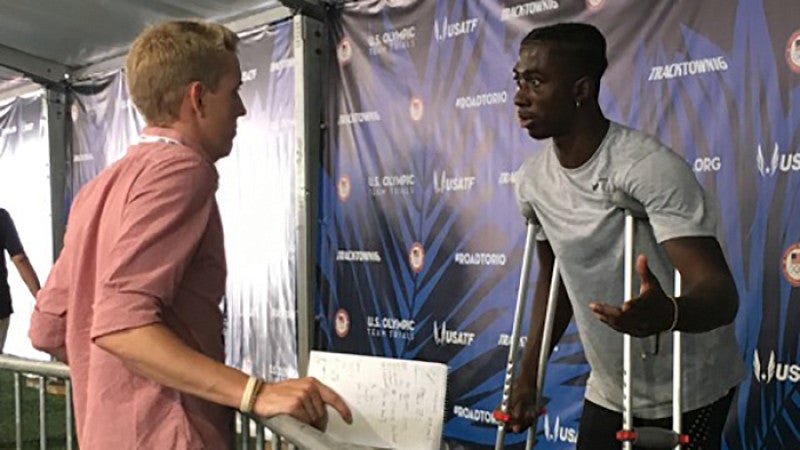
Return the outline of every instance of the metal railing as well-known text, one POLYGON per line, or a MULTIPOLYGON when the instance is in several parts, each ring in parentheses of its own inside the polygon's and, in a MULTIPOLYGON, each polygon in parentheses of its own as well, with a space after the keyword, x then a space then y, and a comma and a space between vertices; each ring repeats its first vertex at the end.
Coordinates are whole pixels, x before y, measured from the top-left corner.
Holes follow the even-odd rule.
MULTIPOLYGON (((0 371, 12 371, 14 375, 16 441, 17 449, 22 450, 22 405, 21 374, 28 374, 38 376, 40 446, 41 450, 47 450, 46 415, 46 384, 48 379, 56 379, 65 380, 66 412, 65 425, 67 450, 71 450, 76 446, 73 439, 71 389, 69 367, 61 362, 45 362, 7 355, 0 355, 0 371)), ((241 422, 241 450, 248 450, 250 445, 250 422, 255 420, 255 450, 264 450, 265 441, 265 428, 272 432, 271 447, 275 450, 280 449, 283 439, 300 449, 363 450, 377 450, 371 447, 342 443, 334 440, 323 432, 310 425, 301 422, 287 415, 281 415, 266 419, 237 413, 241 422)))
POLYGON ((64 381, 65 393, 65 430, 66 434, 65 443, 67 450, 72 450, 74 446, 72 423, 71 391, 69 371, 68 367, 62 363, 37 361, 8 355, 0 355, 0 370, 14 372, 15 435, 16 449, 22 450, 23 446, 22 433, 22 384, 21 380, 22 374, 38 376, 39 416, 39 438, 41 450, 47 450, 47 433, 46 386, 49 379, 64 381))

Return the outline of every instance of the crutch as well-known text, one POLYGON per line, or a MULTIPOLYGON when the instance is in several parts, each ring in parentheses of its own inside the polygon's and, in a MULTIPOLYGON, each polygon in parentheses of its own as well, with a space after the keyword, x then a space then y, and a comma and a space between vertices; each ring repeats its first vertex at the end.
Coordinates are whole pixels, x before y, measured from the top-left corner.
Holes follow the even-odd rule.
MULTIPOLYGON (((495 450, 500 450, 504 447, 505 429, 505 424, 510 420, 509 405, 511 387, 513 380, 521 326, 524 310, 536 229, 539 224, 532 206, 528 202, 520 203, 521 211, 526 220, 527 231, 520 278, 513 321, 512 333, 503 389, 502 399, 499 409, 494 412, 494 416, 498 423, 495 450)), ((558 265, 558 261, 554 260, 541 346, 537 371, 535 408, 538 414, 543 410, 542 393, 555 312, 560 281, 558 265)), ((538 418, 535 418, 528 431, 526 445, 527 450, 532 448, 535 440, 538 418)))
MULTIPOLYGON (((681 333, 673 330, 673 430, 655 427, 634 427, 632 412, 632 371, 631 336, 625 332, 623 339, 623 429, 617 432, 617 439, 621 441, 623 450, 631 450, 634 444, 645 447, 667 449, 679 448, 689 443, 689 436, 681 433, 682 426, 681 395, 682 386, 681 377, 682 366, 681 357, 681 333)), ((647 220, 646 212, 641 204, 620 191, 614 191, 611 197, 612 204, 625 211, 624 297, 625 300, 633 298, 634 254, 634 230, 635 220, 647 220)), ((681 293, 681 282, 680 273, 675 269, 674 294, 677 298, 681 293)))

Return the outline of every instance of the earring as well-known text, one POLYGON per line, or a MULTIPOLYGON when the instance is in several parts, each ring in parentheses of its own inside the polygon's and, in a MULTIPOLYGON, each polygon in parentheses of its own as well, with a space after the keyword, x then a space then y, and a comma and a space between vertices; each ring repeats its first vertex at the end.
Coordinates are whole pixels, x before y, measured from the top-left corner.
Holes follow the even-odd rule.
POLYGON ((580 109, 579 108, 581 107, 581 103, 578 99, 575 103, 576 108, 580 109))

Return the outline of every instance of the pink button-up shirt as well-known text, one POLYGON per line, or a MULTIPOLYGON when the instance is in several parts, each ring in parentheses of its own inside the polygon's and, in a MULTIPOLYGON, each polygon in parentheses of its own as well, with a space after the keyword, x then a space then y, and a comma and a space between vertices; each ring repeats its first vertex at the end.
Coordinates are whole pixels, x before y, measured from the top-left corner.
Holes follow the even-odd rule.
POLYGON ((219 361, 223 361, 222 318, 219 303, 224 293, 226 272, 222 227, 215 198, 218 174, 213 164, 172 129, 147 128, 144 135, 165 137, 131 146, 126 156, 84 186, 72 204, 63 250, 41 291, 31 321, 30 336, 34 346, 45 351, 66 346, 74 389, 74 406, 80 447, 87 450, 192 449, 220 449, 228 447, 232 410, 158 384, 129 370, 120 360, 92 343, 99 336, 160 322, 177 334, 187 345, 219 361))

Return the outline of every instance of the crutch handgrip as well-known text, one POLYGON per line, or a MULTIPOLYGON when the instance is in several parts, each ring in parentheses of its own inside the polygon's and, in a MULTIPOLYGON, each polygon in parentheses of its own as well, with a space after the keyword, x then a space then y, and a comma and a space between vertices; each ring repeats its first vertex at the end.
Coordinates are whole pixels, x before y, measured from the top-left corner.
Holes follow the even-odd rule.
MULTIPOLYGON (((493 417, 499 422, 503 423, 507 423, 511 421, 511 416, 509 413, 505 413, 500 410, 494 410, 493 413, 493 417)), ((546 412, 546 408, 542 407, 536 411, 535 417, 539 418, 537 417, 544 415, 546 412)))
POLYGON ((689 444, 690 440, 689 436, 685 434, 679 434, 669 429, 654 427, 639 427, 631 430, 622 430, 618 431, 616 436, 619 441, 625 442, 627 441, 642 447, 664 449, 671 449, 678 445, 685 445, 689 444))

